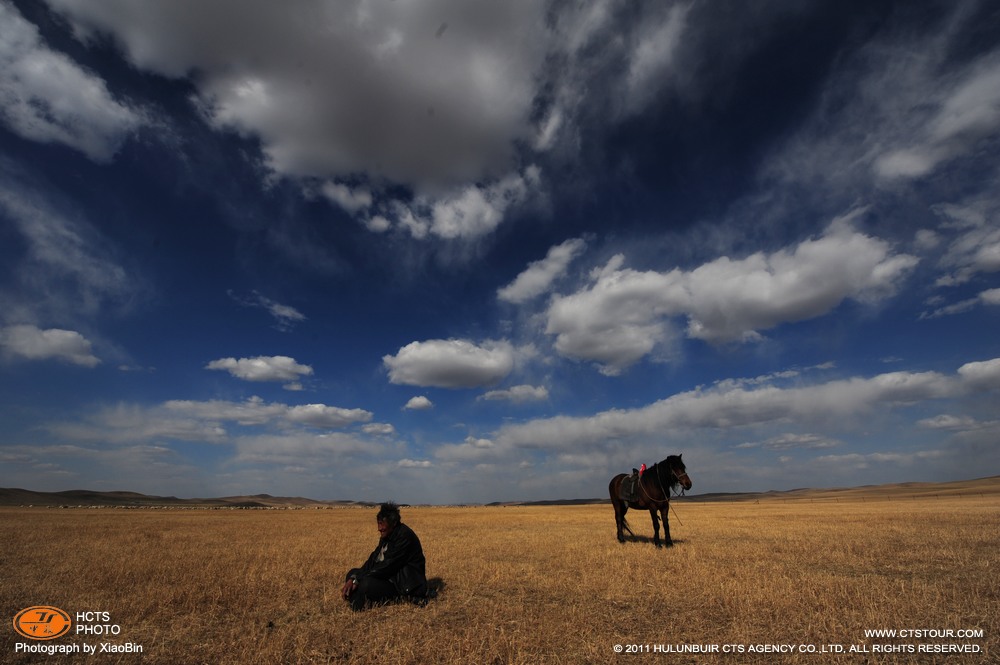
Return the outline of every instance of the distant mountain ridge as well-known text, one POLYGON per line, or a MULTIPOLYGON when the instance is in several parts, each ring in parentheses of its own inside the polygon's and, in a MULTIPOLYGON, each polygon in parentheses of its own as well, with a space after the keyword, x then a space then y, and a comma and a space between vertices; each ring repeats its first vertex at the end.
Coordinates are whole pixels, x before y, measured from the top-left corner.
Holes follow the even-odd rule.
MULTIPOLYGON (((175 496, 156 496, 127 491, 70 490, 55 492, 41 492, 17 488, 0 488, 0 506, 81 507, 154 507, 227 508, 319 508, 353 506, 375 506, 373 502, 342 500, 327 501, 300 497, 277 497, 266 494, 205 498, 179 498, 175 496)), ((861 499, 867 497, 888 499, 927 496, 941 497, 980 494, 1000 494, 1000 475, 976 479, 935 483, 913 482, 845 488, 819 489, 804 488, 782 491, 772 491, 753 493, 723 493, 695 494, 679 497, 684 501, 699 502, 773 500, 818 500, 861 499)), ((608 498, 494 502, 487 506, 578 505, 606 503, 608 498)))

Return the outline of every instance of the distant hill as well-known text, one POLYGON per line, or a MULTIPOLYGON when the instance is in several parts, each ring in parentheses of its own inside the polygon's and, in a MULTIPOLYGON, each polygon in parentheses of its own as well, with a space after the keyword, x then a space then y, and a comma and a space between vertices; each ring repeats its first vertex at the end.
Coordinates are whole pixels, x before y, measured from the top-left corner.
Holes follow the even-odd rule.
MULTIPOLYGON (((198 498, 184 499, 173 496, 153 496, 127 491, 107 491, 73 490, 57 492, 39 492, 15 488, 0 488, 0 506, 111 507, 137 508, 142 507, 239 508, 319 508, 353 506, 372 507, 377 503, 352 501, 323 501, 300 497, 277 497, 266 494, 212 498, 198 498)), ((978 479, 937 483, 915 482, 842 488, 815 489, 810 488, 752 493, 725 493, 689 494, 679 499, 690 502, 802 500, 819 501, 877 499, 904 499, 930 496, 939 497, 971 495, 1000 495, 1000 475, 978 479)), ((495 502, 487 506, 520 506, 581 505, 607 503, 609 498, 495 502)))
POLYGON ((375 504, 364 502, 342 501, 321 501, 300 497, 276 497, 266 494, 212 498, 196 498, 184 499, 173 496, 154 496, 126 491, 71 490, 58 492, 40 492, 15 488, 0 488, 0 505, 83 507, 166 507, 231 508, 318 508, 349 505, 370 506, 375 504))
MULTIPOLYGON (((764 492, 687 494, 673 499, 688 502, 738 502, 742 501, 797 500, 831 501, 842 499, 846 500, 908 498, 928 496, 943 497, 950 496, 1000 494, 1000 475, 977 479, 936 483, 918 482, 863 486, 847 488, 803 488, 781 491, 773 490, 764 492)), ((610 498, 513 502, 499 502, 487 505, 495 506, 558 505, 576 505, 608 503, 610 498)))

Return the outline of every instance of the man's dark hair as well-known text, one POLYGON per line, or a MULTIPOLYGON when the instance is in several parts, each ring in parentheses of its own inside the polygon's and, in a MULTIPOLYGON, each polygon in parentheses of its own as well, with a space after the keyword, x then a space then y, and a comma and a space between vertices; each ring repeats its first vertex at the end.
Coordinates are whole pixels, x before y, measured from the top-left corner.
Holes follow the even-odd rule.
POLYGON ((386 522, 389 525, 394 527, 400 523, 400 516, 399 507, 396 503, 389 501, 380 505, 380 509, 377 515, 377 520, 386 522))

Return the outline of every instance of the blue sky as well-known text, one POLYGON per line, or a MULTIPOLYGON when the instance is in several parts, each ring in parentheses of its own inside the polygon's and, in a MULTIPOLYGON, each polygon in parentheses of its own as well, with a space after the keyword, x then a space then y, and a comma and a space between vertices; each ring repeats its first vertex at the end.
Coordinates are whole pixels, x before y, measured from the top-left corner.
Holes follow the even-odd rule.
POLYGON ((965 479, 1000 474, 1000 15, 990 2, 468 2, 464 0, 303 2, 0 1, 0 485, 41 490, 120 489, 188 497, 265 493, 318 498, 444 503, 603 497, 612 474, 682 452, 698 493, 965 479))

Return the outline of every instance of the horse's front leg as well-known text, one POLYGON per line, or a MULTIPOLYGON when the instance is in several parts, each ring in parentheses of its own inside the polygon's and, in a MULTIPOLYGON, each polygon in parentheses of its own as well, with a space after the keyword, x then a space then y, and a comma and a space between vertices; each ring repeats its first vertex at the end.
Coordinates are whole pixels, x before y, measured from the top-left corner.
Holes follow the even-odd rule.
POLYGON ((651 507, 650 512, 654 533, 654 544, 657 548, 661 547, 659 523, 659 520, 657 516, 655 507, 651 507))
POLYGON ((670 533, 669 523, 668 519, 669 503, 660 508, 664 530, 664 542, 667 547, 673 547, 673 542, 670 533))

